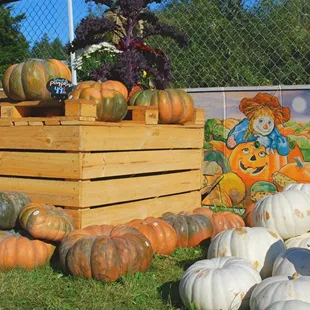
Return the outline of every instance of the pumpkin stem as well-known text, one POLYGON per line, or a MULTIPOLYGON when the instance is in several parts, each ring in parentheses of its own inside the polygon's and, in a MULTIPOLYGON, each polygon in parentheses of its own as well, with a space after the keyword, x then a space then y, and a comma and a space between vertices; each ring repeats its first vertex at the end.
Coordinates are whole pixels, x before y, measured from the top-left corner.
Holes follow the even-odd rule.
POLYGON ((302 161, 300 157, 294 157, 293 159, 296 161, 298 168, 302 169, 304 167, 304 163, 302 161))
POLYGON ((298 272, 296 272, 292 275, 291 279, 294 280, 298 279, 300 275, 298 272))

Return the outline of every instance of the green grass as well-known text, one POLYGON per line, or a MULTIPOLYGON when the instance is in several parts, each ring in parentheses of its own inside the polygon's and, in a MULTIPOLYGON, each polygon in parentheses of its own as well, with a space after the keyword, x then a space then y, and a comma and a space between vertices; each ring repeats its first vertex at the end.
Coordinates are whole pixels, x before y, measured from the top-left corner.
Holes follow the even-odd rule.
POLYGON ((107 283, 63 275, 57 263, 52 263, 44 268, 29 272, 20 269, 16 269, 8 272, 0 272, 0 309, 41 309, 67 309, 134 310, 163 310, 185 309, 182 305, 178 292, 179 282, 185 270, 196 261, 206 258, 207 241, 205 245, 192 248, 176 249, 170 256, 161 256, 155 255, 151 266, 147 271, 125 276, 115 282, 107 283))

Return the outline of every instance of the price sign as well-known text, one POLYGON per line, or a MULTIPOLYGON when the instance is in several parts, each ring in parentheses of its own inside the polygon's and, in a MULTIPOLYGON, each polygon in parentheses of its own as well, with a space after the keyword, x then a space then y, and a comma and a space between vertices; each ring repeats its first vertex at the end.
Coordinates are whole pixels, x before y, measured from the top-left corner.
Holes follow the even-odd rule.
POLYGON ((52 97, 59 99, 64 99, 68 98, 69 93, 73 90, 74 87, 72 83, 68 80, 64 78, 54 78, 50 80, 49 80, 46 85, 47 90, 50 92, 52 97))

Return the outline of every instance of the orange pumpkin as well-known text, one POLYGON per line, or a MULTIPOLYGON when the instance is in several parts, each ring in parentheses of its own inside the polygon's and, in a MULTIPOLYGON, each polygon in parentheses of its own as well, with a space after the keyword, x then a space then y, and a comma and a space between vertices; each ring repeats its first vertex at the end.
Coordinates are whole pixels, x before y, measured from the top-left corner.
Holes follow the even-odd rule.
POLYGON ((243 180, 248 190, 255 182, 264 180, 267 181, 272 181, 272 174, 276 171, 278 171, 281 167, 287 163, 287 156, 280 156, 275 150, 275 153, 270 155, 266 154, 264 145, 257 147, 254 142, 246 142, 238 145, 232 152, 229 159, 231 170, 238 174, 243 180))
POLYGON ((127 226, 132 227, 137 229, 146 236, 146 237, 150 242, 152 247, 155 252, 161 255, 167 255, 172 253, 175 249, 177 245, 177 235, 173 227, 166 222, 160 219, 152 217, 148 217, 144 219, 135 219, 125 224, 127 226))
POLYGON ((118 81, 112 80, 108 80, 103 82, 99 81, 93 81, 89 80, 91 81, 84 81, 79 83, 75 89, 76 90, 81 90, 85 88, 94 88, 100 91, 100 92, 104 90, 115 90, 121 93, 124 97, 126 100, 128 97, 128 91, 125 85, 122 83, 118 81))
POLYGON ((192 97, 186 92, 182 90, 172 89, 168 89, 164 90, 151 90, 139 91, 133 94, 129 100, 128 104, 133 106, 158 106, 159 114, 159 121, 162 123, 176 123, 181 124, 185 123, 189 121, 193 118, 194 114, 194 102, 192 97))
POLYGON ((295 157, 295 162, 293 163, 289 163, 283 166, 279 171, 281 173, 300 183, 310 183, 310 162, 303 162, 300 157, 295 157))
POLYGON ((202 204, 212 206, 220 206, 231 207, 233 206, 232 201, 230 197, 223 189, 219 187, 215 187, 210 194, 209 194, 202 200, 202 204))
POLYGON ((51 257, 54 253, 55 247, 51 244, 38 240, 31 239, 21 235, 15 231, 11 230, 6 232, 0 231, 0 270, 10 270, 17 267, 29 270, 32 270, 36 268, 40 268, 50 261, 51 257))
POLYGON ((71 81, 71 71, 65 64, 58 60, 54 59, 43 60, 41 59, 30 59, 19 64, 15 64, 9 67, 4 73, 2 82, 5 93, 10 99, 22 101, 23 100, 42 100, 51 99, 51 93, 47 90, 46 85, 49 80, 53 78, 65 78, 71 81))
POLYGON ((22 228, 28 231, 33 237, 46 240, 53 241, 61 241, 66 234, 74 230, 74 219, 65 209, 42 203, 31 202, 25 206, 22 210, 19 215, 19 222, 22 228))
POLYGON ((198 208, 193 211, 194 213, 203 215, 207 217, 211 220, 213 228, 212 238, 213 238, 219 233, 225 230, 232 228, 244 227, 245 223, 243 219, 239 215, 232 212, 226 211, 213 213, 210 209, 201 207, 202 208, 198 208))

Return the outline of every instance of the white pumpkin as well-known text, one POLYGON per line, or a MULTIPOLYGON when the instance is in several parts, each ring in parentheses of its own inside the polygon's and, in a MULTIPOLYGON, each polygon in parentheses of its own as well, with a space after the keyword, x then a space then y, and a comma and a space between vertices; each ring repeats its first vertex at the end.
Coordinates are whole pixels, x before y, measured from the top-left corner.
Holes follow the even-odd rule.
POLYGON ((233 257, 222 257, 220 258, 207 259, 198 261, 189 267, 182 276, 179 287, 179 291, 182 301, 187 308, 191 310, 191 305, 194 304, 196 309, 202 310, 217 309, 221 309, 225 310, 232 309, 249 309, 249 301, 251 293, 257 283, 262 281, 258 271, 247 261, 241 258, 233 257))
POLYGON ((283 189, 284 191, 289 190, 300 190, 309 195, 310 195, 310 184, 308 183, 293 183, 295 184, 290 184, 284 187, 283 189))
POLYGON ((307 234, 302 234, 302 235, 290 238, 285 241, 287 248, 296 247, 305 248, 310 249, 310 233, 305 233, 307 234))
POLYGON ((280 254, 276 259, 273 266, 272 276, 281 275, 285 275, 290 276, 296 272, 301 275, 306 276, 310 276, 310 250, 302 248, 290 248, 280 254))
POLYGON ((291 309, 298 310, 310 310, 310 303, 305 302, 298 300, 286 300, 284 301, 280 301, 273 303, 266 308, 265 310, 293 310, 291 309))
POLYGON ((265 279, 255 287, 251 295, 250 302, 250 309, 260 310, 264 310, 270 305, 278 301, 291 300, 295 299, 310 303, 310 296, 309 292, 310 288, 310 276, 286 276, 280 275, 265 279))
POLYGON ((306 233, 310 228, 310 196, 299 190, 288 190, 270 195, 269 195, 257 201, 252 212, 253 225, 258 226, 265 227, 279 234, 283 239, 287 239, 293 237, 306 233))
POLYGON ((273 264, 278 255, 286 249, 284 242, 279 235, 263 227, 242 227, 240 228, 233 228, 222 232, 215 236, 209 245, 207 257, 210 258, 232 256, 240 257, 249 261, 255 269, 259 271, 262 278, 265 278, 271 276, 273 264))

